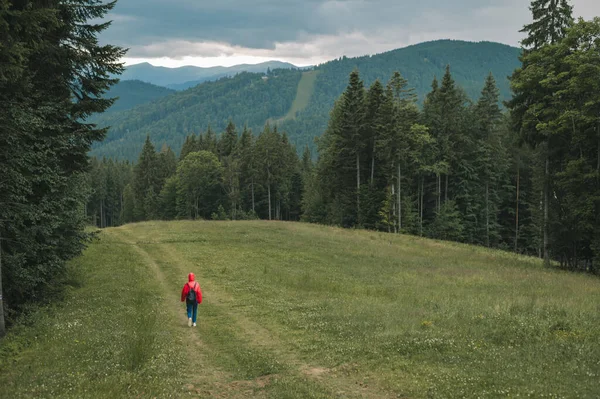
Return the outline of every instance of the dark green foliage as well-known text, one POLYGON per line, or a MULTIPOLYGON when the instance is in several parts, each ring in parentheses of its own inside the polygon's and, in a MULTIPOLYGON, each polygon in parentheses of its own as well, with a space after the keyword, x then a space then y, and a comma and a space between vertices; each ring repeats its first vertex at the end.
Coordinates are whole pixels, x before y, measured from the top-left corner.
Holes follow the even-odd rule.
POLYGON ((127 222, 160 219, 170 220, 178 218, 184 219, 211 218, 215 212, 221 220, 220 206, 225 210, 227 219, 237 220, 263 218, 286 220, 299 220, 301 216, 302 199, 306 188, 306 177, 311 168, 310 154, 302 166, 297 156, 295 148, 288 142, 287 135, 267 125, 255 142, 250 130, 245 127, 238 140, 236 126, 230 122, 225 132, 218 138, 210 127, 205 134, 188 136, 183 153, 188 155, 178 163, 172 150, 165 145, 158 154, 148 137, 135 167, 127 162, 100 161, 92 159, 93 168, 91 176, 93 191, 88 202, 88 218, 101 228, 127 222), (115 203, 117 219, 107 205, 110 198, 120 198, 115 203), (117 185, 107 184, 113 180, 118 181, 117 185))
POLYGON ((175 91, 167 88, 136 80, 122 80, 111 87, 104 97, 116 99, 114 103, 103 115, 132 109, 139 105, 146 104, 175 93, 175 91))
MULTIPOLYGON (((112 45, 99 45, 96 36, 108 27, 108 23, 97 23, 114 7, 114 3, 104 4, 93 0, 8 2, 3 0, 0 4, 0 160, 0 217, 1 287, 5 290, 1 294, 0 307, 8 309, 11 317, 28 302, 47 299, 65 270, 65 261, 79 254, 88 236, 84 233, 85 205, 89 183, 84 173, 88 167, 87 154, 93 141, 102 139, 106 132, 82 121, 110 107, 113 101, 102 97, 115 80, 108 78, 123 71, 119 60, 125 53, 112 45)), ((0 322, 0 336, 4 332, 0 322)), ((117 183, 109 180, 111 187, 117 183)))
POLYGON ((219 132, 224 130, 231 120, 238 126, 246 124, 258 130, 270 118, 284 116, 290 108, 296 94, 296 89, 302 73, 296 70, 277 70, 276 74, 263 81, 263 74, 242 73, 232 78, 224 78, 214 82, 209 82, 196 87, 125 112, 108 115, 98 122, 104 126, 112 126, 103 144, 97 144, 92 154, 99 156, 105 155, 123 159, 134 160, 141 148, 144 138, 148 135, 160 146, 165 143, 173 148, 180 149, 187 135, 206 129, 210 125, 219 132))
POLYGON ((178 215, 177 208, 177 176, 172 176, 167 179, 160 194, 159 199, 159 204, 160 210, 159 212, 161 219, 168 220, 172 220, 176 219, 178 215))
POLYGON ((209 219, 212 213, 216 211, 220 203, 222 195, 221 192, 222 166, 215 154, 205 151, 191 152, 185 159, 180 162, 177 169, 177 204, 178 216, 182 218, 188 218, 199 219, 197 218, 209 219))
MULTIPOLYGON (((125 204, 126 198, 125 194, 126 188, 132 181, 133 175, 133 165, 126 161, 122 162, 104 159, 100 160, 93 158, 90 163, 91 166, 89 176, 91 193, 86 205, 86 215, 89 222, 99 227, 107 227, 114 226, 133 221, 133 208, 125 209, 125 204), (123 221, 123 217, 128 218, 123 221)), ((130 205, 133 206, 134 202, 132 202, 133 190, 129 194, 130 205)))
POLYGON ((455 202, 453 201, 447 201, 440 207, 428 229, 430 237, 443 240, 462 241, 464 237, 463 236, 464 228, 462 220, 463 218, 455 202))
POLYGON ((527 33, 527 37, 522 42, 523 47, 534 50, 538 49, 547 44, 555 44, 564 38, 568 29, 573 23, 572 11, 573 7, 569 4, 568 0, 534 0, 531 4, 530 9, 533 15, 534 21, 530 24, 526 25, 521 31, 527 33))
POLYGON ((600 61, 598 55, 600 44, 600 22, 598 18, 588 22, 581 20, 573 24, 570 5, 565 1, 536 1, 532 3, 534 23, 525 27, 528 37, 523 43, 529 47, 522 57, 522 67, 516 70, 511 79, 514 97, 508 104, 515 127, 521 141, 534 148, 532 185, 540 193, 537 199, 542 203, 542 209, 532 213, 532 217, 541 232, 540 252, 549 265, 551 259, 555 259, 568 268, 589 270, 594 268, 592 261, 598 262, 597 241, 597 222, 599 217, 600 167, 600 139, 598 135, 598 119, 600 98, 597 91, 600 72, 600 61))
POLYGON ((404 97, 418 99, 422 104, 434 76, 442 77, 446 67, 450 63, 457 84, 463 88, 470 99, 476 100, 481 90, 481 83, 491 71, 498 80, 501 99, 509 99, 510 93, 507 77, 518 65, 519 49, 495 43, 473 43, 443 40, 421 44, 373 56, 339 59, 314 67, 317 73, 315 84, 306 108, 294 114, 294 118, 283 119, 288 113, 297 94, 298 84, 302 76, 302 70, 272 70, 270 75, 243 73, 231 78, 224 78, 216 82, 210 82, 122 113, 110 115, 101 120, 101 124, 112 126, 106 141, 97 145, 92 154, 98 156, 109 156, 115 158, 135 160, 147 133, 159 147, 165 142, 174 149, 181 149, 187 135, 205 130, 210 123, 217 132, 223 132, 231 119, 237 126, 247 126, 258 133, 269 120, 273 126, 276 120, 280 129, 287 132, 291 142, 301 151, 307 144, 316 155, 314 138, 322 135, 327 127, 329 112, 335 101, 345 90, 348 75, 355 69, 359 70, 366 86, 371 86, 378 78, 384 86, 397 69, 403 73, 396 78, 396 86, 406 80, 410 81, 410 86, 400 89, 404 97))
POLYGON ((123 209, 121 213, 121 217, 120 219, 122 223, 130 223, 135 220, 134 216, 135 204, 136 199, 131 184, 128 184, 125 188, 123 195, 123 209))

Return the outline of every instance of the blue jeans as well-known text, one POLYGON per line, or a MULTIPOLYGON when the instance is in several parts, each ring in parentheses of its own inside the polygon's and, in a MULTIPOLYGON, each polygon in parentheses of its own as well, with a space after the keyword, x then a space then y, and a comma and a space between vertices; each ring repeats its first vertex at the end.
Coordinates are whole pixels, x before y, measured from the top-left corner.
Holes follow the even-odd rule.
POLYGON ((188 303, 186 303, 187 310, 187 314, 188 318, 192 318, 192 322, 195 323, 196 323, 197 319, 197 315, 198 303, 192 303, 194 304, 188 303))

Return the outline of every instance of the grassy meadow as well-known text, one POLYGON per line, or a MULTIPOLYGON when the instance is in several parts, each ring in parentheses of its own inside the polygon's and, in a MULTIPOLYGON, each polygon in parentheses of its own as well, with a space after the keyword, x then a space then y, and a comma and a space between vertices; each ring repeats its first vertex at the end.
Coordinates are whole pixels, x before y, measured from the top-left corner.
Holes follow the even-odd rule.
POLYGON ((296 119, 297 113, 303 111, 307 107, 314 92, 316 79, 320 71, 305 71, 303 73, 297 89, 297 93, 290 109, 284 117, 277 121, 281 122, 292 119, 296 119))
POLYGON ((190 397, 245 398, 404 398, 495 397, 594 398, 600 396, 600 278, 544 269, 540 261, 503 252, 412 237, 301 224, 300 223, 256 222, 149 222, 104 230, 83 255, 72 263, 73 281, 63 302, 37 311, 13 329, 0 344, 0 398, 190 397), (197 328, 188 328, 179 294, 189 272, 195 273, 204 293, 197 328))

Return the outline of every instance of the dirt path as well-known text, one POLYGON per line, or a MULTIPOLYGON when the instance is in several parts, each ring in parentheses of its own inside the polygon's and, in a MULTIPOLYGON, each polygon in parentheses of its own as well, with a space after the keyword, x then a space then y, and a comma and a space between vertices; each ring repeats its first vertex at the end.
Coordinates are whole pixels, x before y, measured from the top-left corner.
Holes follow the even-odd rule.
POLYGON ((185 387, 189 392, 191 396, 239 398, 250 397, 249 389, 233 391, 227 386, 233 378, 231 374, 210 363, 204 354, 209 350, 198 334, 190 333, 190 329, 187 325, 187 318, 183 308, 179 301, 179 291, 173 290, 166 277, 154 259, 142 248, 135 242, 125 229, 115 229, 110 232, 116 235, 123 242, 131 246, 153 273, 161 288, 165 294, 163 300, 164 304, 170 311, 172 318, 174 332, 181 337, 183 346, 194 355, 189 357, 189 364, 185 367, 196 371, 186 377, 188 381, 185 387))
POLYGON ((193 369, 199 371, 189 376, 188 389, 192 395, 203 397, 237 398, 252 397, 266 397, 266 388, 280 377, 288 376, 301 384, 303 380, 315 385, 327 393, 326 397, 355 398, 385 398, 396 397, 375 387, 365 385, 351 374, 346 372, 349 365, 344 365, 334 369, 325 368, 317 364, 309 364, 301 359, 290 344, 283 341, 275 334, 246 315, 243 308, 235 305, 235 298, 215 281, 201 274, 199 276, 206 301, 214 309, 215 317, 230 326, 236 337, 230 342, 222 342, 217 346, 212 347, 200 337, 200 333, 206 333, 206 327, 202 325, 203 320, 199 320, 200 328, 188 331, 186 316, 178 303, 180 287, 167 274, 180 277, 187 275, 188 271, 196 269, 171 243, 161 243, 153 242, 147 251, 142 243, 138 244, 126 228, 114 230, 122 241, 132 246, 153 272, 165 293, 165 304, 171 311, 178 325, 174 329, 183 336, 183 344, 199 355, 194 357, 193 369), (225 356, 239 350, 240 343, 247 345, 255 353, 263 353, 280 365, 282 370, 281 374, 262 375, 251 379, 236 379, 235 374, 214 364, 214 356, 225 356))

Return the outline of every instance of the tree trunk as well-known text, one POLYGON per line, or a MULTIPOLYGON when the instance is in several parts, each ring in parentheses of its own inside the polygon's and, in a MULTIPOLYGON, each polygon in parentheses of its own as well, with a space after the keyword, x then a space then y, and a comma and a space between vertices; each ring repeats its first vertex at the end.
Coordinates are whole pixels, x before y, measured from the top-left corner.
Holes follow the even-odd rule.
POLYGON ((255 212, 255 201, 254 184, 254 179, 252 176, 251 184, 252 202, 252 211, 255 212))
POLYGON ((420 200, 420 234, 422 237, 423 233, 423 216, 424 190, 424 177, 423 175, 421 179, 420 200))
POLYGON ((269 216, 269 220, 272 220, 272 215, 271 198, 271 186, 269 181, 268 186, 268 198, 269 216))
POLYGON ((439 213, 441 210, 441 204, 442 206, 441 197, 442 191, 441 175, 438 174, 437 177, 437 186, 436 190, 438 195, 437 202, 437 212, 439 213))
MULTIPOLYGON (((396 203, 395 198, 396 194, 395 189, 395 185, 396 184, 392 183, 391 188, 392 208, 392 217, 391 219, 394 226, 394 233, 397 233, 396 216, 396 203)), ((388 224, 388 232, 392 232, 390 230, 389 223, 388 224)))
POLYGON ((486 246, 490 248, 490 236, 489 215, 489 180, 486 180, 486 231, 486 246))
POLYGON ((449 178, 449 174, 446 174, 445 185, 445 202, 449 201, 448 200, 448 196, 449 178))
POLYGON ((5 334, 5 330, 4 309, 3 295, 2 282, 2 236, 0 231, 0 338, 2 338, 5 334))
POLYGON ((360 213, 360 156, 358 152, 357 151, 356 157, 356 161, 357 181, 357 194, 356 192, 357 200, 357 219, 359 226, 360 224, 360 218, 361 220, 360 213))
POLYGON ((374 179, 375 161, 375 153, 373 149, 372 161, 371 165, 371 169, 370 184, 372 187, 374 183, 374 179))
POLYGON ((515 239, 514 250, 517 254, 518 252, 518 248, 519 226, 519 212, 520 190, 520 173, 519 160, 517 160, 517 175, 516 198, 516 209, 515 232, 515 239))
POLYGON ((401 198, 402 200, 401 171, 401 166, 399 162, 398 165, 398 199, 397 197, 398 203, 398 232, 400 232, 402 228, 402 203, 401 198))
POLYGON ((544 191, 544 206, 543 229, 543 250, 544 262, 545 266, 549 266, 550 264, 548 242, 549 202, 549 157, 546 153, 545 166, 544 191))
POLYGON ((101 200, 100 207, 100 228, 104 228, 104 210, 103 206, 104 200, 101 200))

